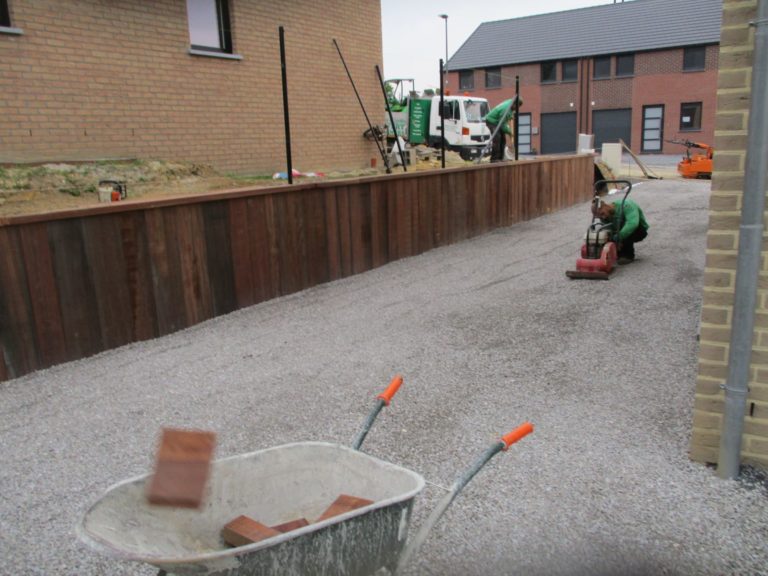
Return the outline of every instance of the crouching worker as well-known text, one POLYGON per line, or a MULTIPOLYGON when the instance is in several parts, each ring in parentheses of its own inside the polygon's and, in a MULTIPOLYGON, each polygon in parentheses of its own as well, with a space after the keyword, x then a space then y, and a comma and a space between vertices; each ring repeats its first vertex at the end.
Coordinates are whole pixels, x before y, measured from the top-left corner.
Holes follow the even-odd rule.
POLYGON ((626 198, 623 203, 619 200, 611 203, 598 199, 592 206, 593 213, 604 222, 613 224, 614 230, 617 230, 618 264, 627 264, 635 259, 634 244, 646 238, 649 226, 642 210, 633 200, 626 198))

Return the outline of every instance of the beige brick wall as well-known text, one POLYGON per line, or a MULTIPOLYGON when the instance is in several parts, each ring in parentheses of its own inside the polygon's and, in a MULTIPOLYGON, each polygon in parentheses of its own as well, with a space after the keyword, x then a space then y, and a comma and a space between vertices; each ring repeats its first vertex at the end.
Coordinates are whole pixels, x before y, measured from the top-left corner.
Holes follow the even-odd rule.
POLYGON ((361 136, 368 127, 331 39, 337 38, 372 122, 383 124, 384 103, 373 65, 382 61, 380 6, 379 0, 293 0, 289 2, 265 2, 257 0, 230 0, 234 52, 242 56, 240 61, 190 55, 185 0, 10 0, 13 26, 23 29, 23 36, 0 35, 0 162, 27 162, 147 157, 210 163, 223 170, 263 173, 284 169, 285 161, 278 26, 285 26, 294 167, 304 171, 364 167, 377 155, 376 147, 361 136))
MULTIPOLYGON (((724 394, 720 387, 726 380, 740 217, 744 175, 754 36, 754 29, 747 23, 756 16, 757 0, 724 0, 718 83, 714 165, 701 323, 699 363, 690 454, 695 461, 717 463, 724 399, 724 394)), ((763 267, 760 277, 755 323, 751 371, 742 444, 742 462, 768 466, 768 241, 763 246, 763 267)))

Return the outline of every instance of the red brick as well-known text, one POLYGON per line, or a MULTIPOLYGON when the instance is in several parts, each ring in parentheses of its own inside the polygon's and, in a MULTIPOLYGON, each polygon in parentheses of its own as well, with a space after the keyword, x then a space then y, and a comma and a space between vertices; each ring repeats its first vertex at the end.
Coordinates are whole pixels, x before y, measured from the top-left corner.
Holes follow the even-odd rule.
POLYGON ((325 510, 318 520, 318 522, 325 520, 334 516, 342 514, 372 504, 374 501, 343 494, 342 494, 325 510))
POLYGON ((258 522, 246 516, 242 515, 229 522, 222 530, 221 535, 224 541, 229 545, 233 547, 239 547, 261 541, 281 534, 281 532, 258 522))

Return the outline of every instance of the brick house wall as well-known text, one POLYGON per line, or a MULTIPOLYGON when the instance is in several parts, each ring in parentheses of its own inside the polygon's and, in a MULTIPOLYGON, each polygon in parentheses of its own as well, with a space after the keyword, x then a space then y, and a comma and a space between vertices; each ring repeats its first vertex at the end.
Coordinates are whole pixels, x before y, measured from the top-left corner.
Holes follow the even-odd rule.
MULTIPOLYGON (((643 106, 663 104, 665 108, 664 123, 664 139, 678 138, 694 140, 711 144, 714 138, 718 59, 719 51, 717 46, 707 46, 705 56, 705 70, 683 73, 683 48, 635 53, 635 75, 629 78, 592 79, 592 58, 578 59, 579 82, 560 82, 553 84, 540 84, 540 63, 502 67, 502 87, 494 89, 484 88, 484 70, 474 70, 475 89, 458 91, 459 71, 448 72, 448 88, 452 93, 465 92, 487 98, 491 107, 514 95, 514 77, 520 75, 521 96, 524 102, 522 112, 531 113, 534 127, 540 126, 540 114, 545 113, 576 111, 578 129, 591 132, 593 111, 632 108, 631 148, 641 151, 643 106), (702 102, 701 129, 696 131, 680 131, 681 103, 702 102)), ((683 147, 665 142, 661 153, 670 154, 685 153, 683 147)), ((541 134, 533 134, 532 146, 540 150, 541 134)))
POLYGON ((294 168, 306 171, 365 167, 377 156, 376 146, 361 136, 368 127, 331 39, 337 39, 373 123, 384 124, 384 102, 373 65, 382 61, 380 2, 354 0, 271 2, 229 0, 234 52, 241 60, 190 55, 186 2, 182 0, 9 0, 12 27, 22 29, 23 35, 0 33, 0 163, 127 158, 162 158, 207 163, 226 171, 265 173, 286 169, 278 27, 285 27, 294 168))
MULTIPOLYGON (((724 0, 717 98, 714 171, 713 175, 701 320, 699 362, 690 450, 691 459, 702 462, 717 463, 724 405, 724 394, 720 387, 726 381, 737 257, 738 238, 744 179, 754 39, 754 29, 748 25, 757 15, 757 0, 724 0)), ((762 266, 759 280, 749 385, 740 458, 746 463, 768 466, 768 244, 764 243, 762 266)))

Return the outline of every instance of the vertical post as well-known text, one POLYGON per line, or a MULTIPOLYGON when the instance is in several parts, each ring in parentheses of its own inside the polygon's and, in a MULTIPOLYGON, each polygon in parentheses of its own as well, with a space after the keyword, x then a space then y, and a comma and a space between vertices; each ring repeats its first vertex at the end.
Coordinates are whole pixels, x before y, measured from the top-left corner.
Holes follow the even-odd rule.
POLYGON ((284 118, 284 125, 286 148, 287 171, 288 183, 293 184, 292 169, 292 161, 291 146, 289 112, 288 100, 287 77, 285 49, 284 32, 283 26, 279 26, 279 33, 280 55, 281 61, 282 83, 284 118))
POLYGON ((400 140, 398 136, 394 119, 382 75, 377 63, 375 67, 384 98, 390 122, 392 126, 395 137, 395 141, 401 160, 404 172, 407 172, 406 161, 403 151, 400 144, 400 140))
POLYGON ((519 159, 518 151, 519 147, 519 141, 518 137, 519 127, 519 75, 516 75, 515 80, 515 100, 514 107, 515 105, 514 129, 513 141, 514 153, 514 159, 517 160, 519 159))
POLYGON ((441 87, 440 96, 440 107, 441 129, 441 167, 445 169, 445 141, 446 143, 444 115, 445 113, 444 98, 444 94, 445 90, 443 78, 444 74, 444 63, 443 59, 440 59, 440 83, 441 87))

